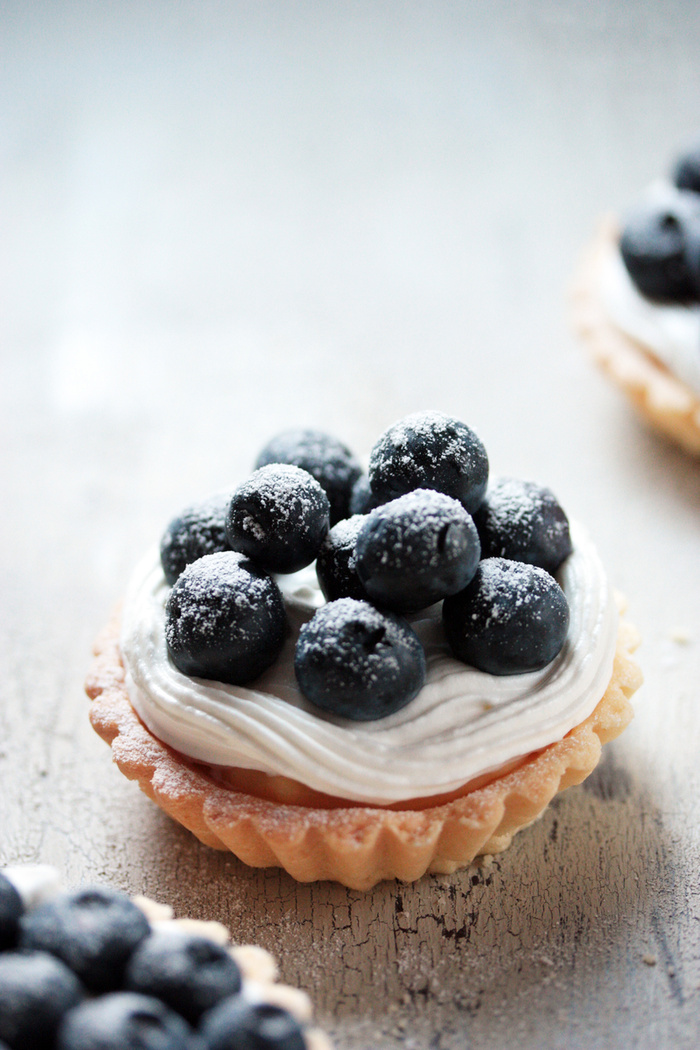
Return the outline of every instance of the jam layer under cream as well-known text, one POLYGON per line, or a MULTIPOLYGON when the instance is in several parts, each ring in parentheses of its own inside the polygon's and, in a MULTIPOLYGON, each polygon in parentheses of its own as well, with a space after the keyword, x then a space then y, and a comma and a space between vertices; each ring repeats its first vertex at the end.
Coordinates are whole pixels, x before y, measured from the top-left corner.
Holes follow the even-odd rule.
POLYGON ((293 578, 284 587, 292 630, 278 662, 248 688, 185 677, 168 659, 164 635, 164 606, 169 591, 155 550, 140 564, 131 583, 124 608, 121 646, 130 700, 143 722, 158 738, 189 757, 209 764, 251 769, 287 776, 323 793, 356 802, 380 805, 443 794, 559 739, 593 711, 610 681, 617 634, 617 612, 600 560, 585 533, 573 527, 574 551, 558 574, 570 604, 571 619, 568 637, 559 656, 541 672, 505 677, 492 676, 464 665, 449 654, 441 629, 439 606, 411 618, 426 649, 428 671, 424 689, 404 709, 382 720, 360 723, 325 715, 307 701, 297 687, 293 669, 294 648, 300 626, 323 600, 317 588, 306 585, 295 591, 293 578))
MULTIPOLYGON (((643 296, 637 289, 627 271, 619 250, 612 248, 604 258, 600 273, 600 291, 607 316, 619 330, 646 348, 679 379, 700 395, 700 307, 692 305, 658 303, 643 296)), ((648 189, 647 198, 662 205, 667 201, 671 204, 679 192, 671 184, 659 181, 648 189)))

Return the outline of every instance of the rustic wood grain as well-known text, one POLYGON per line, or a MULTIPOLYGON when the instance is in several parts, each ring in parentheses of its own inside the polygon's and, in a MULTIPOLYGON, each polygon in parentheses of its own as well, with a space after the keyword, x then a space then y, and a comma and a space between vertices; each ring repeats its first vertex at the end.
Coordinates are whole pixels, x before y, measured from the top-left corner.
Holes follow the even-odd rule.
POLYGON ((700 13, 695 2, 589 5, 582 0, 416 4, 219 3, 24 4, 11 0, 0 15, 0 114, 4 128, 0 202, 0 451, 4 489, 0 522, 0 862, 56 863, 69 885, 98 880, 172 904, 177 914, 224 921, 240 941, 256 941, 279 956, 284 981, 308 989, 339 1050, 508 1047, 580 1050, 695 1048, 700 1034, 700 834, 698 824, 700 709, 700 474, 697 463, 644 431, 573 344, 565 317, 566 282, 599 214, 622 208, 698 127, 700 13), (585 785, 571 789, 491 864, 405 886, 387 882, 364 894, 330 884, 300 885, 275 870, 255 871, 194 841, 120 775, 88 723, 83 684, 94 636, 120 598, 133 565, 181 505, 244 476, 262 442, 284 425, 307 424, 331 429, 364 454, 387 423, 422 406, 453 412, 477 428, 496 470, 549 483, 571 514, 588 525, 644 639, 639 655, 647 682, 635 701, 636 718, 585 785))

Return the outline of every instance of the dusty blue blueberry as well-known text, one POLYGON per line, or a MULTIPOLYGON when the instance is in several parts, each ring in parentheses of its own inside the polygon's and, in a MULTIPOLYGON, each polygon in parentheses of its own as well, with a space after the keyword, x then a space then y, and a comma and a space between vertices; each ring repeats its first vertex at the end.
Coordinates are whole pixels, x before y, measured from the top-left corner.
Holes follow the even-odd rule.
POLYGON ((201 1045, 195 1041, 192 1031, 183 1018, 157 999, 130 992, 114 992, 82 1004, 65 1015, 59 1027, 55 1050, 194 1050, 201 1045))
POLYGON ((698 300, 700 287, 697 278, 697 263, 700 220, 700 198, 693 194, 678 192, 660 200, 646 200, 630 210, 624 218, 619 245, 622 258, 631 279, 642 295, 660 302, 689 302, 698 300))
POLYGON ((443 607, 443 623, 448 643, 456 657, 482 671, 496 675, 518 674, 541 669, 553 660, 560 651, 565 641, 569 623, 569 609, 566 597, 560 586, 546 570, 520 562, 499 558, 488 558, 481 562, 472 581, 465 590, 445 600, 443 607))
POLYGON ((305 1050, 305 1043, 301 1026, 289 1012, 278 1006, 264 1003, 250 1003, 238 997, 225 1000, 204 1016, 199 1031, 207 1050, 305 1050))
POLYGON ((460 421, 437 411, 425 411, 409 415, 388 428, 375 444, 371 452, 368 471, 371 490, 376 499, 385 502, 418 488, 436 489, 460 501, 469 513, 473 513, 479 505, 486 489, 489 469, 487 454, 483 444, 474 431, 460 421))
POLYGON ((141 943, 130 959, 125 975, 125 988, 156 997, 181 1015, 195 1026, 201 1015, 224 998, 239 992, 241 987, 240 971, 234 959, 226 948, 201 935, 178 930, 165 929, 153 933, 141 943))
POLYGON ((125 966, 132 952, 149 933, 150 927, 143 913, 126 895, 105 887, 88 887, 76 891, 60 894, 25 915, 21 923, 20 947, 29 949, 47 951, 58 957, 76 973, 89 989, 100 992, 118 988, 122 980, 125 966))
POLYGON ((370 486, 368 474, 362 474, 356 481, 353 487, 350 500, 349 515, 367 514, 367 513, 385 501, 380 499, 374 495, 370 486))
POLYGON ((480 557, 480 541, 472 518, 458 501, 442 493, 428 489, 418 489, 378 507, 367 516, 358 534, 355 551, 356 571, 370 599, 378 605, 400 612, 417 611, 463 589, 473 577, 480 557))
POLYGON ((482 558, 501 557, 540 566, 553 574, 572 551, 572 547, 568 519, 551 490, 529 481, 504 477, 491 484, 481 505, 473 517, 480 537, 482 558))
POLYGON ((339 522, 330 530, 318 553, 316 561, 316 570, 318 581, 325 598, 329 601, 344 597, 367 599, 367 593, 356 571, 355 547, 358 535, 366 519, 364 515, 358 514, 339 522))
POLYGON ((230 551, 205 556, 192 564, 180 576, 171 591, 166 604, 165 635, 169 656, 182 674, 234 684, 243 684, 257 677, 275 661, 282 647, 287 629, 287 619, 280 591, 274 580, 243 555, 230 551))
POLYGON ((226 519, 231 497, 231 493, 212 496, 187 508, 170 522, 161 540, 160 549, 161 562, 167 583, 172 586, 186 566, 206 555, 230 549, 226 533, 226 519))
POLYGON ((53 1050, 55 1035, 63 1014, 83 1000, 85 990, 76 975, 58 958, 45 952, 9 952, 0 953, 0 1038, 13 1050, 53 1050))
POLYGON ((23 902, 17 890, 10 880, 0 871, 0 952, 16 946, 19 934, 19 922, 24 910, 23 902))
POLYGON ((696 140, 687 147, 677 158, 673 166, 672 177, 675 184, 678 188, 700 194, 700 140, 696 140))
POLYGON ((296 648, 295 671, 301 690, 308 699, 326 712, 354 720, 365 721, 381 718, 398 711, 415 697, 424 683, 426 670, 424 651, 418 637, 407 622, 394 614, 379 610, 366 602, 343 597, 324 606, 301 629, 296 648))
POLYGON ((330 525, 348 516, 350 512, 350 499, 354 483, 361 473, 361 466, 349 448, 332 435, 316 429, 289 429, 278 434, 270 440, 260 453, 255 464, 256 468, 275 463, 295 465, 310 473, 318 482, 327 494, 330 506, 330 525))
POLYGON ((329 529, 329 500, 323 488, 307 471, 292 465, 269 464, 255 471, 233 494, 227 517, 227 535, 231 548, 246 555, 269 573, 292 573, 312 562, 329 529))

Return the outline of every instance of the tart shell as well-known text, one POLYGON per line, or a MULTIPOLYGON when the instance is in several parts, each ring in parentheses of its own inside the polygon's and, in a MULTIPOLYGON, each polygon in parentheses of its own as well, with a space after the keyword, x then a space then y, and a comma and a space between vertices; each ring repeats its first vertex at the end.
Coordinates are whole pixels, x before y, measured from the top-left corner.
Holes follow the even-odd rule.
POLYGON ((469 864, 475 857, 507 849, 515 833, 539 817, 556 793, 587 778, 599 761, 602 745, 620 734, 634 715, 629 699, 641 683, 641 672, 630 655, 638 643, 637 632, 621 620, 611 681, 593 713, 558 742, 528 756, 516 768, 444 804, 418 809, 400 810, 357 804, 334 808, 281 804, 225 787, 208 775, 207 767, 189 759, 162 743, 144 726, 129 701, 119 647, 119 621, 116 617, 102 633, 95 644, 95 660, 85 687, 92 702, 90 716, 94 729, 112 748, 114 760, 127 778, 137 781, 142 791, 207 846, 230 851, 247 864, 256 867, 281 867, 298 881, 334 880, 354 889, 365 890, 385 879, 416 880, 426 873, 451 873, 469 864))
POLYGON ((693 390, 680 380, 641 343, 624 333, 612 323, 605 311, 601 287, 602 263, 609 253, 617 250, 619 227, 614 218, 608 217, 601 223, 598 233, 583 255, 572 289, 573 319, 575 329, 587 345, 598 365, 625 393, 635 409, 646 423, 694 455, 700 455, 700 399, 693 390))

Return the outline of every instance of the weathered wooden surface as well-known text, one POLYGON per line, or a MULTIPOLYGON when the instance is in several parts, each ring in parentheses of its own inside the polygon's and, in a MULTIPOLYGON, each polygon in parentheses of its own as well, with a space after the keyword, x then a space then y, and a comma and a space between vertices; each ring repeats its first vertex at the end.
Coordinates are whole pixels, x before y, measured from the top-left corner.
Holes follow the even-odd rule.
POLYGON ((225 921, 238 939, 257 941, 280 956, 285 979, 309 989, 340 1050, 368 1047, 696 1047, 700 1028, 700 839, 697 820, 700 653, 700 466, 642 431, 574 345, 565 318, 565 282, 599 213, 623 206, 700 124, 700 14, 694 2, 590 5, 582 1, 450 4, 144 3, 117 5, 0 4, 0 110, 3 124, 0 265, 1 445, 3 458, 0 761, 0 862, 41 860, 61 866, 69 883, 99 879, 170 902, 178 912, 225 921), (645 640, 639 656, 646 675, 634 722, 586 785, 569 792, 486 868, 360 894, 331 885, 300 886, 276 872, 256 872, 191 840, 120 776, 88 724, 82 685, 92 639, 119 598, 134 562, 182 504, 245 474, 261 442, 282 426, 301 423, 331 428, 362 452, 395 417, 426 405, 456 413, 481 432, 497 469, 550 483, 572 515, 588 524, 645 640))

